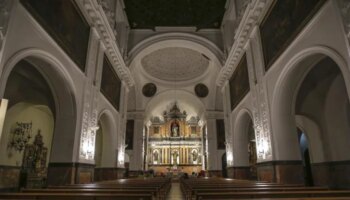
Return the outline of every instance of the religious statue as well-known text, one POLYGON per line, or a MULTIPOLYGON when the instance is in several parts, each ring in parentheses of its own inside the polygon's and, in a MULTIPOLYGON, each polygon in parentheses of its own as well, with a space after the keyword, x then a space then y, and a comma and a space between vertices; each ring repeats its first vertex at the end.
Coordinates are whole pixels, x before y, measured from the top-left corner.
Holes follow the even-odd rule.
POLYGON ((195 150, 193 150, 192 153, 192 158, 193 162, 197 161, 198 155, 197 151, 195 150))
POLYGON ((179 152, 175 151, 173 153, 173 165, 177 165, 178 163, 177 164, 178 153, 179 152))
POLYGON ((179 125, 175 122, 173 122, 171 126, 171 129, 172 137, 178 137, 179 135, 179 125))
POLYGON ((153 159, 154 161, 158 161, 158 152, 156 151, 154 151, 153 155, 153 159))

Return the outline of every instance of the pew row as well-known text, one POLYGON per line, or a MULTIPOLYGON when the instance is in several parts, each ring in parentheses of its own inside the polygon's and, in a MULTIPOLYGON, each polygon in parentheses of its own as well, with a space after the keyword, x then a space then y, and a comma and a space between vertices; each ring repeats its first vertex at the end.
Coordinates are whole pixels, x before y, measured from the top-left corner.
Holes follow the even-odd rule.
POLYGON ((284 199, 289 198, 293 199, 322 198, 330 199, 339 198, 350 199, 350 190, 331 190, 326 187, 306 187, 301 185, 289 184, 280 184, 245 180, 241 180, 217 178, 192 178, 188 179, 180 179, 180 186, 187 200, 200 199, 276 199, 280 198, 284 199))
POLYGON ((54 199, 52 200, 60 199, 95 200, 125 199, 136 200, 164 200, 171 186, 171 180, 166 178, 155 178, 153 179, 121 179, 89 184, 81 184, 51 187, 44 189, 22 189, 20 193, 0 193, 0 199, 54 199))

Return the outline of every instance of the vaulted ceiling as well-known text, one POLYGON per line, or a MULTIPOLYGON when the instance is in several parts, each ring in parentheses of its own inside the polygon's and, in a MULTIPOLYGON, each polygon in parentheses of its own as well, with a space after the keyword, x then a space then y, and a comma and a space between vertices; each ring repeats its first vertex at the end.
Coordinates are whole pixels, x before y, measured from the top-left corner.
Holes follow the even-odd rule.
POLYGON ((144 57, 141 61, 144 69, 148 73, 152 76, 162 80, 169 81, 183 81, 193 79, 203 74, 207 69, 209 65, 209 60, 202 54, 196 51, 187 48, 173 47, 170 47, 162 49, 153 52, 144 57))
POLYGON ((153 29, 157 26, 172 26, 176 27, 193 26, 197 27, 197 29, 208 28, 219 28, 224 15, 226 0, 124 0, 125 4, 125 9, 130 25, 132 29, 153 29))

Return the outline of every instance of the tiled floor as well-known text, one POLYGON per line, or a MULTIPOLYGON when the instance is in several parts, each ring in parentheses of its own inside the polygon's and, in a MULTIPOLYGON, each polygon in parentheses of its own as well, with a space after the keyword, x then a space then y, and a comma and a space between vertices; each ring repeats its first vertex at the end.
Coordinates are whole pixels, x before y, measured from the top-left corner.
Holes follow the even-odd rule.
POLYGON ((183 200, 184 198, 180 188, 180 184, 176 182, 175 183, 173 182, 167 198, 169 200, 183 200))

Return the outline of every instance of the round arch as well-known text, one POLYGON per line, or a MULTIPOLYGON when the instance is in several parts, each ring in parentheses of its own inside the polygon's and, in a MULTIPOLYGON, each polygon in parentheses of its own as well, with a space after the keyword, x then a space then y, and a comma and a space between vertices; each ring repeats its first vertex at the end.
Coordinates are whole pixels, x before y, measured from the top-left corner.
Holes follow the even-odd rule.
POLYGON ((101 135, 102 133, 101 139, 102 137, 101 146, 102 144, 101 153, 101 163, 100 167, 114 167, 114 166, 116 162, 117 155, 114 147, 116 147, 116 142, 115 144, 116 139, 112 133, 116 133, 116 127, 114 121, 115 121, 113 115, 110 110, 103 110, 99 115, 98 119, 99 125, 101 125, 99 132, 101 135))
POLYGON ((50 162, 71 162, 75 160, 74 156, 78 149, 75 139, 75 135, 77 128, 76 124, 77 114, 75 92, 73 81, 64 67, 54 56, 45 51, 38 49, 33 48, 22 50, 13 55, 4 65, 0 81, 0 96, 3 97, 5 92, 7 82, 10 74, 18 62, 22 60, 25 60, 32 64, 42 75, 45 79, 51 90, 55 103, 56 112, 52 146, 50 158, 50 162), (61 149, 65 149, 64 153, 61 149))
POLYGON ((194 35, 186 33, 167 33, 148 38, 141 42, 130 51, 129 64, 130 71, 136 76, 139 77, 137 80, 141 81, 145 78, 159 84, 165 85, 170 87, 174 85, 173 82, 154 77, 146 72, 141 63, 142 58, 149 54, 158 50, 177 47, 190 49, 194 51, 198 52, 203 55, 209 60, 209 67, 200 75, 192 79, 188 80, 178 81, 177 84, 179 86, 185 86, 192 83, 192 84, 204 79, 208 74, 213 73, 218 73, 221 68, 223 64, 222 51, 214 44, 208 40, 199 36, 194 35))
POLYGON ((313 120, 306 116, 302 115, 297 115, 295 116, 296 126, 300 129, 301 129, 306 136, 309 142, 310 148, 310 153, 311 161, 314 162, 324 162, 325 160, 325 155, 323 147, 323 141, 321 137, 321 131, 317 123, 313 120), (309 139, 312 138, 311 140, 309 139))
POLYGON ((336 52, 328 47, 320 46, 316 46, 314 47, 308 48, 301 51, 292 58, 290 60, 286 65, 277 80, 275 86, 273 93, 272 106, 272 113, 271 117, 272 119, 273 139, 274 143, 273 146, 275 150, 274 154, 275 154, 277 160, 301 160, 300 156, 297 137, 295 137, 296 131, 295 106, 298 91, 303 81, 315 64, 327 57, 331 58, 338 66, 345 82, 348 98, 350 93, 350 76, 348 67, 342 57, 336 52))
POLYGON ((244 108, 239 111, 236 118, 234 125, 234 129, 233 134, 234 132, 233 141, 233 154, 234 160, 232 165, 240 167, 245 166, 249 166, 249 157, 247 149, 248 145, 248 136, 249 126, 252 124, 253 120, 251 112, 248 109, 244 108))
POLYGON ((151 116, 154 116, 161 115, 166 108, 171 104, 168 103, 174 103, 172 102, 176 101, 180 102, 181 110, 187 110, 185 111, 189 114, 189 118, 192 112, 196 114, 203 119, 205 112, 205 106, 202 101, 195 96, 191 93, 185 90, 166 90, 161 92, 154 97, 147 103, 145 113, 145 118, 146 122, 151 116), (176 96, 176 99, 173 97, 176 96))
POLYGON ((130 52, 129 61, 131 61, 132 62, 135 58, 137 56, 145 49, 150 46, 162 44, 162 42, 170 40, 182 41, 186 41, 195 44, 199 45, 200 49, 207 49, 216 57, 217 61, 223 65, 223 53, 214 43, 207 39, 203 37, 196 35, 187 33, 175 32, 171 32, 173 33, 169 33, 159 34, 155 36, 150 37, 142 41, 135 46, 130 52))

